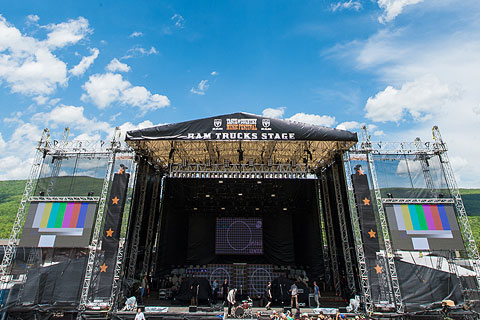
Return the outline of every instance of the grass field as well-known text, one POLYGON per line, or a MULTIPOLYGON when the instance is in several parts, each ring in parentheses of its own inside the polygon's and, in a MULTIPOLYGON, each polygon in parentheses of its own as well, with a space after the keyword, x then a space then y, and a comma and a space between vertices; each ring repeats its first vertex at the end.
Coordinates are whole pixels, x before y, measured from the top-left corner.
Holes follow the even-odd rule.
MULTIPOLYGON (((0 181, 0 238, 8 238, 13 224, 24 189, 26 180, 13 180, 11 181, 0 181)), ((478 245, 480 246, 480 189, 461 189, 462 198, 469 216, 471 226, 478 245)), ((75 190, 80 195, 85 195, 89 191, 94 190, 97 196, 101 188, 102 180, 84 177, 77 181, 76 186, 75 190)), ((61 189, 66 189, 71 180, 67 179, 58 179, 57 186, 61 189)))

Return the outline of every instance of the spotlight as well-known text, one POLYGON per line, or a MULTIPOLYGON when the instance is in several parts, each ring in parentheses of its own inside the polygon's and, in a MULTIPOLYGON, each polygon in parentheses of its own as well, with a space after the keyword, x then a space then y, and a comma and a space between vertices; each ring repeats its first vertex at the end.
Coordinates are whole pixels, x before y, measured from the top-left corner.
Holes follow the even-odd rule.
POLYGON ((222 207, 221 210, 225 210, 225 207, 222 207))
POLYGON ((387 197, 391 199, 393 199, 394 198, 392 193, 387 193, 387 197))
POLYGON ((259 180, 258 182, 257 180, 257 184, 261 184, 263 182, 259 180))
POLYGON ((193 210, 196 211, 199 209, 195 207, 194 206, 193 210))
POLYGON ((258 211, 261 209, 257 207, 256 206, 255 210, 258 211))
POLYGON ((210 195, 208 194, 205 195, 206 198, 210 198, 210 195))
POLYGON ((223 180, 219 180, 218 183, 221 184, 223 183, 223 180))
POLYGON ((87 196, 90 197, 91 197, 95 194, 93 193, 95 192, 92 191, 88 192, 87 196))
POLYGON ((243 194, 242 193, 238 193, 238 196, 242 196, 243 194))
POLYGON ((40 197, 41 196, 45 196, 45 192, 44 191, 40 191, 42 192, 39 192, 40 197))
POLYGON ((271 197, 275 197, 276 195, 275 194, 271 194, 271 197))
POLYGON ((283 207, 283 211, 287 211, 287 210, 286 206, 284 209, 283 207))

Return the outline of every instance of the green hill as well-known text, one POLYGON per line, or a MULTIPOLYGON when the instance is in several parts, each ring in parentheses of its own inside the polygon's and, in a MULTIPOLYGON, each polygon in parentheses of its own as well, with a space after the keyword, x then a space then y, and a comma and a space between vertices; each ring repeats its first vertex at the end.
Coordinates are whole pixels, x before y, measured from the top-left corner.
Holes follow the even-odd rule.
MULTIPOLYGON (((13 224, 24 189, 26 180, 12 180, 10 181, 0 181, 0 238, 8 238, 13 224)), ((102 187, 103 180, 89 177, 76 177, 73 184, 72 177, 59 177, 55 184, 54 195, 60 196, 73 195, 85 195, 89 192, 94 192, 95 195, 99 195, 102 187)), ((480 244, 480 189, 461 189, 462 197, 469 217, 473 232, 477 240, 477 244, 480 244)), ((48 181, 42 179, 39 183, 37 192, 48 189, 48 181)), ((402 191, 395 190, 395 195, 402 191)))

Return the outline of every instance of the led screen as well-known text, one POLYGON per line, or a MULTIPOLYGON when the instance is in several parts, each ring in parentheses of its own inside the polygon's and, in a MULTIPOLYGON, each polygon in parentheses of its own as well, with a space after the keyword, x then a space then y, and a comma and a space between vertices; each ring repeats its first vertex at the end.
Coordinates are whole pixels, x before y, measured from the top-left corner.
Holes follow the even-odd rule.
POLYGON ((20 246, 29 247, 66 247, 70 248, 79 247, 88 247, 97 205, 97 202, 31 202, 21 237, 20 246))
POLYGON ((258 218, 244 218, 238 217, 234 218, 228 217, 222 217, 216 219, 216 240, 215 253, 221 255, 263 255, 263 226, 262 219, 258 218))
POLYGON ((392 237, 392 242, 394 249, 403 250, 423 250, 427 251, 434 250, 464 250, 463 242, 454 211, 453 205, 447 204, 387 204, 385 207, 392 237))

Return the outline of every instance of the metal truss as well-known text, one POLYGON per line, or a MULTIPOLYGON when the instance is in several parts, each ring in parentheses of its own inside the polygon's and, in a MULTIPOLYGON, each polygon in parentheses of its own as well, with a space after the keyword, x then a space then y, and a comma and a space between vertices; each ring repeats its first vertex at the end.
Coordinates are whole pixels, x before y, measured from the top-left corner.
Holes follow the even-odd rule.
POLYGON ((346 215, 343 196, 342 193, 342 187, 340 183, 339 165, 335 162, 332 166, 333 173, 333 177, 335 192, 336 203, 340 226, 341 236, 344 256, 347 282, 350 290, 350 292, 355 292, 355 281, 353 269, 352 259, 350 249, 350 245, 348 235, 348 230, 346 220, 346 215))
POLYGON ((152 245, 153 235, 155 227, 155 220, 157 208, 157 203, 159 190, 159 186, 162 180, 157 171, 155 174, 155 179, 153 187, 153 191, 152 195, 151 204, 148 220, 146 243, 142 268, 142 274, 149 274, 150 258, 152 250, 152 245))
POLYGON ((480 257, 470 225, 463 201, 460 194, 453 171, 451 167, 447 153, 447 148, 442 138, 439 129, 435 125, 432 129, 434 141, 434 145, 440 158, 440 162, 446 181, 447 186, 454 201, 460 226, 469 257, 472 261, 473 268, 476 274, 477 285, 480 289, 480 257))
MULTIPOLYGON (((376 205, 380 220, 385 247, 386 258, 388 267, 386 269, 390 277, 391 285, 391 296, 393 297, 396 309, 398 313, 403 313, 404 309, 397 272, 394 259, 394 255, 391 243, 388 225, 383 205, 380 189, 378 183, 374 162, 371 154, 372 152, 371 144, 369 140, 370 138, 367 133, 365 125, 362 129, 362 134, 363 140, 362 144, 364 147, 363 153, 366 154, 369 172, 374 192, 376 205)), ((403 154, 405 154, 405 149, 402 150, 403 154)))
POLYGON ((314 179, 315 175, 309 174, 307 164, 298 164, 294 165, 290 164, 275 164, 270 162, 266 164, 256 164, 252 163, 238 164, 224 163, 226 164, 181 164, 173 163, 169 165, 168 176, 174 178, 249 178, 256 179, 270 178, 293 179, 314 179))
POLYGON ((333 273, 334 283, 336 294, 340 296, 342 293, 342 288, 340 280, 340 276, 338 266, 337 250, 335 241, 335 237, 333 225, 329 194, 326 176, 324 171, 321 177, 321 183, 322 189, 324 196, 325 212, 327 228, 327 234, 330 251, 331 264, 333 273))
MULTIPOLYGON (((103 218, 107 202, 107 198, 110 182, 113 174, 113 170, 115 159, 115 151, 113 150, 110 153, 106 172, 101 193, 94 229, 89 249, 89 254, 83 283, 81 293, 80 302, 78 308, 81 311, 85 310, 86 306, 89 301, 89 294, 92 277, 95 265, 95 262, 98 250, 101 227, 103 222, 103 218)), ((118 131, 116 129, 111 145, 113 149, 117 143, 115 139, 118 131)), ((81 319, 81 313, 79 313, 76 319, 81 319)))
POLYGON ((10 271, 16 252, 17 243, 22 229, 25 217, 29 204, 29 199, 31 195, 35 190, 43 161, 44 154, 42 149, 48 142, 50 134, 48 129, 44 129, 40 140, 37 147, 37 150, 24 191, 11 232, 9 239, 8 244, 5 248, 5 252, 0 267, 0 274, 3 288, 8 283, 11 278, 10 271))
POLYGON ((417 148, 418 153, 419 152, 417 157, 419 158, 422 168, 422 170, 427 188, 429 189, 432 194, 434 194, 435 187, 434 184, 432 176, 430 170, 428 160, 428 156, 426 155, 421 151, 422 145, 421 139, 418 136, 415 140, 415 144, 417 148))
POLYGON ((41 201, 50 202, 98 202, 101 198, 97 196, 31 196, 29 199, 30 202, 36 201, 43 202, 41 201))
POLYGON ((156 228, 157 231, 156 234, 154 246, 154 249, 152 253, 152 264, 150 270, 154 272, 155 272, 157 264, 158 249, 160 245, 160 235, 161 225, 163 217, 163 202, 164 198, 165 182, 165 176, 162 176, 161 181, 160 191, 159 202, 159 217, 156 228))
MULTIPOLYGON (((54 160, 54 165, 50 179, 49 185, 47 189, 47 196, 50 196, 52 193, 60 170, 63 159, 63 157, 57 157, 55 162, 54 160)), ((62 141, 67 142, 70 130, 67 126, 64 131, 62 139, 62 141)))
POLYGON ((385 204, 453 204, 454 200, 450 198, 382 198, 381 201, 385 204))
POLYGON ((469 300, 469 293, 467 289, 466 291, 461 281, 460 275, 458 271, 457 265, 455 262, 455 254, 452 250, 448 253, 448 257, 447 261, 450 273, 455 275, 457 278, 459 287, 464 296, 465 300, 469 300))
POLYGON ((354 234, 355 247, 356 251, 358 268, 360 276, 360 281, 362 292, 364 299, 366 312, 370 313, 374 311, 374 305, 372 299, 370 283, 368 276, 368 272, 361 231, 359 220, 357 205, 355 199, 352 180, 352 171, 348 153, 344 153, 344 165, 347 175, 346 179, 347 183, 347 188, 348 200, 352 225, 354 234))
POLYGON ((370 136, 366 135, 362 133, 363 141, 358 143, 349 150, 349 153, 353 155, 356 154, 364 154, 365 150, 369 150, 372 155, 394 155, 415 154, 422 153, 425 155, 435 155, 437 151, 433 143, 429 142, 389 142, 375 141, 377 142, 370 141, 370 136))
POLYGON ((91 140, 87 141, 81 140, 77 140, 69 141, 65 139, 61 140, 54 140, 49 142, 44 148, 50 152, 48 153, 69 154, 74 154, 95 153, 93 154, 102 153, 108 153, 113 148, 121 148, 120 142, 116 140, 118 138, 115 137, 114 145, 107 141, 101 140, 91 140))
POLYGON ((140 188, 138 198, 140 202, 136 208, 137 213, 135 217, 132 221, 134 229, 131 241, 129 244, 130 249, 129 256, 127 274, 127 281, 130 286, 134 281, 137 259, 139 242, 140 238, 141 224, 143 217, 145 203, 146 191, 148 179, 148 163, 141 159, 142 162, 139 168, 141 174, 140 177, 140 188))
POLYGON ((113 279, 111 295, 110 300, 110 306, 114 308, 115 312, 116 310, 116 300, 118 297, 118 295, 122 265, 124 257, 125 248, 124 247, 125 243, 125 239, 121 238, 119 241, 116 260, 114 270, 114 275, 113 279))
MULTIPOLYGON (((330 265, 327 234, 326 228, 326 224, 323 215, 322 203, 321 186, 321 180, 317 178, 317 182, 316 186, 318 194, 318 210, 320 229, 322 244, 322 254, 324 262, 325 275, 326 274, 330 274, 330 265)), ((330 282, 326 285, 330 285, 331 283, 330 282)))

